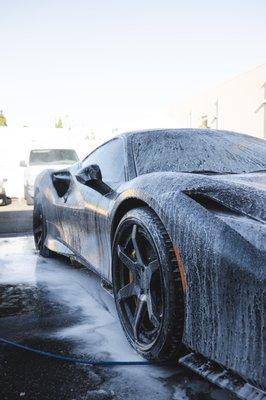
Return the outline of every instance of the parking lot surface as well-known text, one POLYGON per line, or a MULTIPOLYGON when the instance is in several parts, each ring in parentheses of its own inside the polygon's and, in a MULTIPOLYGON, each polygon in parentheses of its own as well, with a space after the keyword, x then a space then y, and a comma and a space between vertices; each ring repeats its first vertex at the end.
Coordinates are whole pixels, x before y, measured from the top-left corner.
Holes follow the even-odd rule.
MULTIPOLYGON (((0 336, 33 348, 72 357, 97 361, 138 361, 142 360, 128 344, 116 316, 113 298, 100 286, 100 281, 93 273, 82 267, 74 267, 64 258, 45 259, 40 257, 34 249, 33 238, 29 236, 23 237, 0 238, 0 336)), ((216 400, 232 400, 236 397, 210 383, 178 364, 172 368, 151 365, 102 367, 92 367, 84 365, 77 365, 43 356, 1 344, 0 367, 1 399, 101 399, 113 399, 216 400)))
POLYGON ((33 206, 27 206, 24 199, 15 199, 13 198, 10 204, 4 206, 0 206, 0 235, 6 235, 8 236, 20 233, 28 233, 32 231, 32 218, 33 206))

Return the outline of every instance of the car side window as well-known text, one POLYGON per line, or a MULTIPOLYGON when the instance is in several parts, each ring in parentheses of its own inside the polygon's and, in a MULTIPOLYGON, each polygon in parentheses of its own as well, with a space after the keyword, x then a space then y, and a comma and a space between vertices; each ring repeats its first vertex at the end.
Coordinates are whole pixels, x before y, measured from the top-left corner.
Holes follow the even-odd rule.
POLYGON ((106 143, 97 149, 88 156, 83 162, 83 166, 86 167, 92 164, 96 164, 100 167, 103 181, 111 186, 125 181, 125 177, 124 164, 125 166, 123 141, 121 138, 117 138, 110 141, 106 143))

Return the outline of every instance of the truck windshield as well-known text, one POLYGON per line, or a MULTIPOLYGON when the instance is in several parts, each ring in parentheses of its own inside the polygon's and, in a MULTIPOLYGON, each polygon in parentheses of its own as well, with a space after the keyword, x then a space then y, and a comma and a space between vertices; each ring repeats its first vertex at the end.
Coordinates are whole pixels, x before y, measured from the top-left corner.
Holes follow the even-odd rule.
POLYGON ((30 152, 29 165, 56 165, 54 164, 61 165, 70 164, 74 163, 78 161, 78 157, 75 151, 76 150, 68 149, 40 149, 36 150, 33 150, 30 152))

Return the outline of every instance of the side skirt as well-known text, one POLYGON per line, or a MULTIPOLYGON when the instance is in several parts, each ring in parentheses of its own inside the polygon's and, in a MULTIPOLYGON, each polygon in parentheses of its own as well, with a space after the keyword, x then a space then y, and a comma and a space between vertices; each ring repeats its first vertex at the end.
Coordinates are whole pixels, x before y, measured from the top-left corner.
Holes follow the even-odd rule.
POLYGON ((113 294, 112 283, 104 277, 103 277, 99 271, 90 264, 82 257, 79 255, 69 246, 60 239, 56 239, 50 235, 47 235, 45 242, 45 246, 50 250, 54 252, 70 258, 70 260, 75 261, 80 264, 86 267, 101 278, 101 285, 105 291, 106 290, 113 298, 113 294))
POLYGON ((47 248, 53 252, 61 254, 65 256, 73 256, 74 254, 72 250, 71 252, 71 249, 61 241, 52 237, 51 235, 47 235, 44 243, 47 248))
POLYGON ((224 368, 218 364, 209 360, 202 356, 194 353, 190 353, 179 359, 179 363, 192 370, 206 379, 222 388, 226 389, 232 392, 242 400, 266 400, 266 392, 258 388, 247 382, 242 378, 238 375, 224 368))
POLYGON ((104 290, 110 295, 114 298, 113 287, 111 283, 103 278, 101 280, 101 285, 104 290))

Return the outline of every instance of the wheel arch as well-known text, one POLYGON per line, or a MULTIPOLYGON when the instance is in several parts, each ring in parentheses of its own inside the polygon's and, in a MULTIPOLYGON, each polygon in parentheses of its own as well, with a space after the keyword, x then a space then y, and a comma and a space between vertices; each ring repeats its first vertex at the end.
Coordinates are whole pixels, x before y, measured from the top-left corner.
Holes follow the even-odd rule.
MULTIPOLYGON (((164 227, 172 243, 180 274, 182 282, 183 290, 185 292, 188 286, 187 281, 180 244, 175 238, 173 227, 174 227, 173 220, 171 213, 176 209, 173 207, 170 208, 170 218, 165 212, 164 208, 165 200, 160 202, 156 201, 150 196, 145 195, 141 197, 141 193, 136 193, 136 195, 128 197, 122 200, 115 210, 112 220, 111 229, 110 241, 112 250, 115 233, 120 221, 127 212, 133 209, 141 207, 147 207, 153 211, 157 216, 160 220, 164 227)), ((110 272, 112 273, 112 263, 110 272)))
POLYGON ((167 223, 167 216, 164 209, 165 200, 158 201, 148 194, 144 192, 134 191, 134 194, 130 193, 130 195, 126 197, 116 206, 113 214, 111 218, 110 242, 112 247, 115 232, 120 221, 127 212, 135 208, 143 207, 147 207, 151 209, 157 216, 161 221, 165 228, 171 240, 173 241, 173 237, 172 233, 171 228, 167 223))
POLYGON ((117 208, 114 215, 112 220, 111 233, 111 245, 113 244, 114 236, 119 223, 125 214, 129 211, 133 209, 145 206, 151 208, 149 204, 143 200, 140 199, 136 197, 131 197, 122 201, 117 208))

